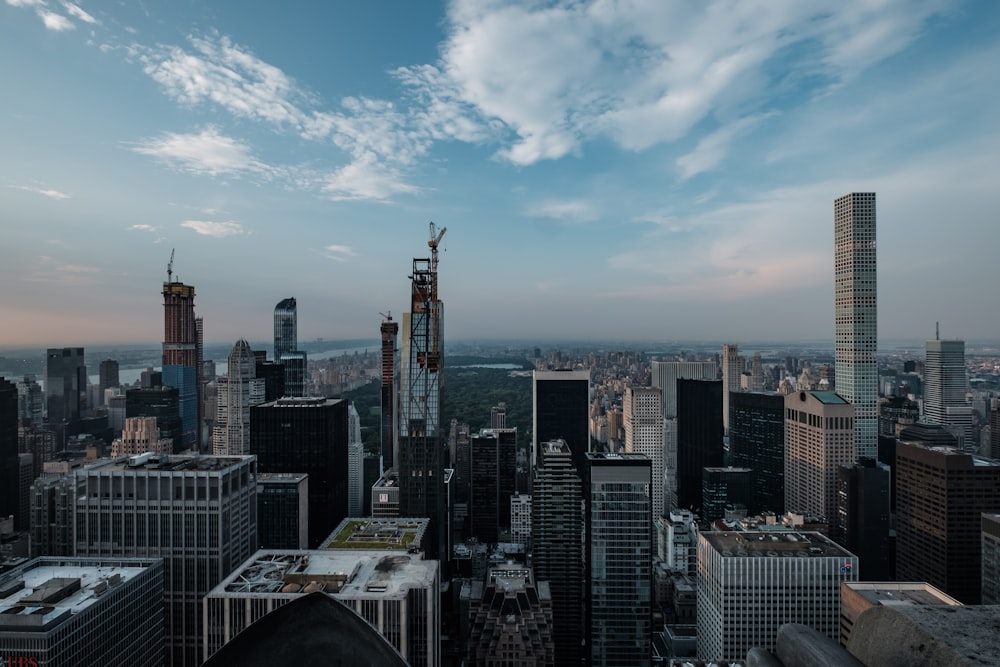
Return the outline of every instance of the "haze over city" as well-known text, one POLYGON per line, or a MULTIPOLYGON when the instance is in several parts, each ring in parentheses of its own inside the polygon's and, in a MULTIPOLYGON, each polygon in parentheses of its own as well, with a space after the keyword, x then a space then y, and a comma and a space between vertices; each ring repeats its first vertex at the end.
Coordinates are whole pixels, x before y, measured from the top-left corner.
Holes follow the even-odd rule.
POLYGON ((407 309, 411 258, 427 255, 428 220, 449 228, 441 244, 440 276, 446 338, 827 340, 833 339, 833 199, 852 190, 878 193, 879 338, 930 339, 939 320, 943 337, 996 339, 1000 312, 991 307, 989 274, 1000 237, 996 160, 1000 150, 1000 8, 994 2, 598 2, 300 3, 124 3, 7 0, 0 7, 0 58, 4 101, 0 108, 0 277, 6 289, 0 304, 0 346, 152 342, 162 340, 161 286, 173 248, 175 278, 195 286, 207 341, 269 338, 273 304, 288 295, 298 298, 300 339, 374 338, 382 312, 407 309))

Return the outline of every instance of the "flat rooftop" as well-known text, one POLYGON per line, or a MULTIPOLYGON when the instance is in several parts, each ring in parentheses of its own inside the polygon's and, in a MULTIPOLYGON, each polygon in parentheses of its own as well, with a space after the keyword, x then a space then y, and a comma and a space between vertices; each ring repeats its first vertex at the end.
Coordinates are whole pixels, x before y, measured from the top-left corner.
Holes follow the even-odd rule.
POLYGON ((929 584, 921 582, 845 582, 843 585, 859 594, 863 598, 874 606, 909 605, 934 605, 961 606, 962 603, 929 584))
POLYGON ((155 561, 134 560, 135 566, 106 565, 109 559, 42 558, 31 561, 19 568, 0 575, 0 632, 15 632, 49 630, 96 603, 108 590, 118 587, 148 569, 155 561), (87 563, 91 559, 94 565, 87 563))
POLYGON ((284 597, 321 591, 333 594, 340 599, 384 597, 389 598, 403 598, 411 588, 429 588, 433 586, 438 572, 438 562, 423 560, 417 555, 381 550, 320 551, 261 550, 247 560, 208 594, 211 598, 253 596, 278 594, 284 597))
POLYGON ((423 539, 430 520, 424 518, 345 518, 322 544, 324 549, 335 549, 422 550, 423 539))
POLYGON ((846 404, 849 402, 834 391, 811 391, 810 393, 823 404, 846 404))
POLYGON ((112 459, 102 459, 89 466, 84 466, 85 470, 115 471, 136 470, 152 470, 169 472, 176 471, 220 471, 245 462, 253 456, 170 455, 149 453, 136 456, 123 457, 112 459))
POLYGON ((269 483, 297 483, 308 477, 308 473, 257 473, 257 480, 260 484, 262 482, 269 483))
POLYGON ((727 531, 725 532, 705 532, 699 533, 713 548, 725 557, 745 557, 749 555, 777 557, 830 557, 847 558, 855 556, 820 533, 809 531, 727 531))

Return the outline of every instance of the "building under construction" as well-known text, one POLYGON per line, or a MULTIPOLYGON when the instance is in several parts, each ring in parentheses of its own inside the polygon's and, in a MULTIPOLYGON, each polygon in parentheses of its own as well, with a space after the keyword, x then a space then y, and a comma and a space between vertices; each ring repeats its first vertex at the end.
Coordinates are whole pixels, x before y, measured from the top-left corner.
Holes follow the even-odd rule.
POLYGON ((167 281, 163 283, 162 291, 164 306, 164 337, 162 347, 162 363, 163 385, 177 388, 179 392, 181 425, 181 443, 174 443, 176 451, 199 448, 201 423, 201 370, 203 333, 201 319, 195 317, 194 310, 195 287, 174 279, 173 266, 174 255, 172 251, 167 271, 167 281))
POLYGON ((431 250, 431 258, 414 258, 413 263, 410 312, 403 314, 398 433, 398 472, 400 491, 400 511, 402 516, 430 518, 428 550, 430 558, 442 557, 445 551, 443 453, 441 441, 441 422, 443 381, 442 304, 438 296, 437 268, 438 262, 438 245, 446 229, 438 229, 431 223, 428 245, 431 250))

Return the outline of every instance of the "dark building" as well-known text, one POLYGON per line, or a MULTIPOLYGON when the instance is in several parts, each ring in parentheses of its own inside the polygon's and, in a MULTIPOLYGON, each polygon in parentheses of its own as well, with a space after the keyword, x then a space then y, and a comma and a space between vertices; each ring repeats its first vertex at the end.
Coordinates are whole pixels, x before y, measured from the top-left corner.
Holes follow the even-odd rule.
POLYGON ((727 508, 739 506, 749 508, 752 502, 753 490, 752 482, 753 476, 753 470, 745 467, 707 467, 703 469, 701 516, 704 522, 711 522, 725 517, 727 508))
POLYGON ((20 465, 18 443, 18 400, 16 386, 0 376, 0 520, 12 515, 17 517, 19 513, 19 476, 20 465))
POLYGON ((680 509, 698 508, 702 500, 702 469, 706 467, 723 467, 723 439, 722 402, 723 386, 722 381, 677 379, 677 504, 680 509))
POLYGON ((470 535, 469 517, 472 499, 472 469, 470 436, 468 424, 460 423, 453 419, 451 425, 449 436, 449 447, 451 460, 454 472, 451 483, 452 538, 454 543, 464 542, 470 535))
POLYGON ((79 348, 51 348, 47 350, 46 377, 45 387, 47 411, 46 421, 57 433, 57 437, 60 447, 64 444, 66 424, 79 419, 83 410, 87 384, 87 376, 83 347, 79 348))
POLYGON ((784 500, 784 397, 779 394, 740 392, 730 392, 730 459, 733 466, 751 468, 753 492, 748 511, 752 516, 771 511, 779 516, 785 513, 784 500))
POLYGON ((180 410, 180 396, 178 388, 161 386, 148 388, 130 389, 126 391, 126 418, 133 417, 155 417, 161 438, 170 438, 173 442, 173 452, 178 453, 183 450, 183 443, 182 424, 180 410))
POLYGON ((257 477, 257 505, 258 539, 259 547, 263 549, 308 549, 308 475, 304 473, 260 473, 257 477))
POLYGON ((581 665, 584 657, 583 644, 586 635, 584 629, 584 572, 583 539, 584 529, 582 483, 568 445, 562 440, 538 443, 538 457, 534 471, 532 499, 532 553, 534 570, 537 581, 549 581, 552 598, 555 649, 561 665, 581 665))
POLYGON ((114 388, 120 386, 119 371, 119 364, 117 360, 107 359, 101 362, 99 368, 99 382, 98 405, 105 405, 105 391, 110 388, 114 388))
POLYGON ((276 305, 274 311, 274 360, 283 365, 285 376, 284 386, 286 395, 293 397, 303 397, 307 395, 307 354, 297 349, 297 303, 295 298, 285 298, 276 305))
POLYGON ((471 528, 471 535, 482 543, 491 544, 498 542, 498 525, 499 521, 498 510, 499 495, 498 488, 498 439, 495 433, 488 431, 470 436, 471 472, 471 505, 469 509, 471 528))
POLYGON ((42 472, 45 463, 54 459, 56 451, 56 437, 54 432, 50 429, 26 420, 22 420, 18 427, 18 448, 20 452, 30 453, 33 458, 33 477, 37 478, 42 472))
POLYGON ((395 421, 397 394, 397 354, 396 341, 399 328, 399 324, 393 321, 390 313, 380 325, 381 343, 381 377, 380 394, 381 416, 381 443, 382 473, 395 465, 396 448, 395 433, 395 421))
POLYGON ((890 468, 867 457, 850 466, 839 466, 838 478, 837 516, 832 527, 833 537, 836 542, 859 558, 859 579, 866 581, 892 581, 895 573, 890 558, 890 468))
POLYGON ((469 664, 479 666, 502 664, 554 667, 556 663, 555 646, 552 639, 553 619, 549 586, 537 586, 530 568, 513 562, 490 567, 485 581, 469 581, 462 593, 469 601, 469 664))
POLYGON ((30 553, 30 557, 49 556, 72 556, 74 552, 73 533, 74 494, 75 490, 72 476, 53 474, 46 474, 36 479, 31 488, 30 553))
POLYGON ((195 287, 172 280, 172 259, 168 269, 168 281, 162 284, 162 292, 164 307, 164 336, 162 348, 162 385, 178 389, 179 412, 181 420, 181 433, 174 445, 175 451, 199 448, 202 401, 199 325, 194 313, 195 287))
POLYGON ((896 436, 898 424, 912 424, 918 421, 920 415, 919 404, 915 401, 909 399, 905 396, 893 396, 879 399, 879 436, 896 436))
POLYGON ((590 374, 588 370, 552 370, 548 371, 533 371, 533 458, 532 465, 537 464, 538 450, 542 443, 558 439, 564 440, 573 454, 574 463, 581 477, 585 462, 585 454, 590 450, 589 433, 589 396, 590 374))
POLYGON ((981 592, 981 513, 1000 511, 1000 462, 972 455, 952 447, 906 441, 902 436, 896 448, 897 481, 898 485, 896 521, 897 543, 896 580, 927 582, 966 604, 979 604, 981 592))
POLYGON ((583 490, 584 498, 587 612, 584 627, 590 630, 587 645, 590 665, 648 667, 651 663, 652 561, 652 528, 651 461, 646 455, 633 453, 618 454, 588 453, 583 490))
POLYGON ((1000 406, 993 405, 990 410, 989 417, 990 434, 989 447, 990 457, 996 459, 1000 460, 1000 406))
POLYGON ((307 473, 309 477, 309 547, 316 548, 348 513, 348 402, 340 399, 289 397, 251 407, 251 426, 250 453, 257 456, 259 471, 269 473, 307 473))
POLYGON ((368 517, 372 516, 371 505, 371 489, 381 476, 381 457, 374 454, 366 453, 363 458, 362 463, 363 507, 363 516, 368 517))
POLYGON ((282 398, 285 394, 285 368, 281 363, 266 359, 266 351, 260 350, 254 350, 255 368, 255 377, 264 379, 265 391, 265 402, 270 402, 282 398))

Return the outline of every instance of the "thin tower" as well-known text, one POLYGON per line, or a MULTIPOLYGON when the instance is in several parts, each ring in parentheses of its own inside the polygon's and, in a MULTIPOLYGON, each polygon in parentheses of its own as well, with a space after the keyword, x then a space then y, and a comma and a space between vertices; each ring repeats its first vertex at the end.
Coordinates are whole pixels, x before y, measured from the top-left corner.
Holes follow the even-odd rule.
POLYGON ((395 432, 396 396, 396 365, 397 353, 396 342, 399 329, 399 323, 392 320, 391 313, 383 315, 384 319, 380 325, 381 341, 381 417, 382 473, 396 465, 396 436, 395 432))
POLYGON ((174 279, 173 265, 174 255, 173 249, 167 269, 168 280, 163 283, 162 293, 164 301, 164 338, 162 348, 162 380, 164 385, 178 389, 179 394, 181 425, 181 447, 174 446, 179 450, 191 448, 198 449, 200 429, 199 419, 200 391, 200 375, 198 367, 198 332, 194 309, 195 288, 174 279))

